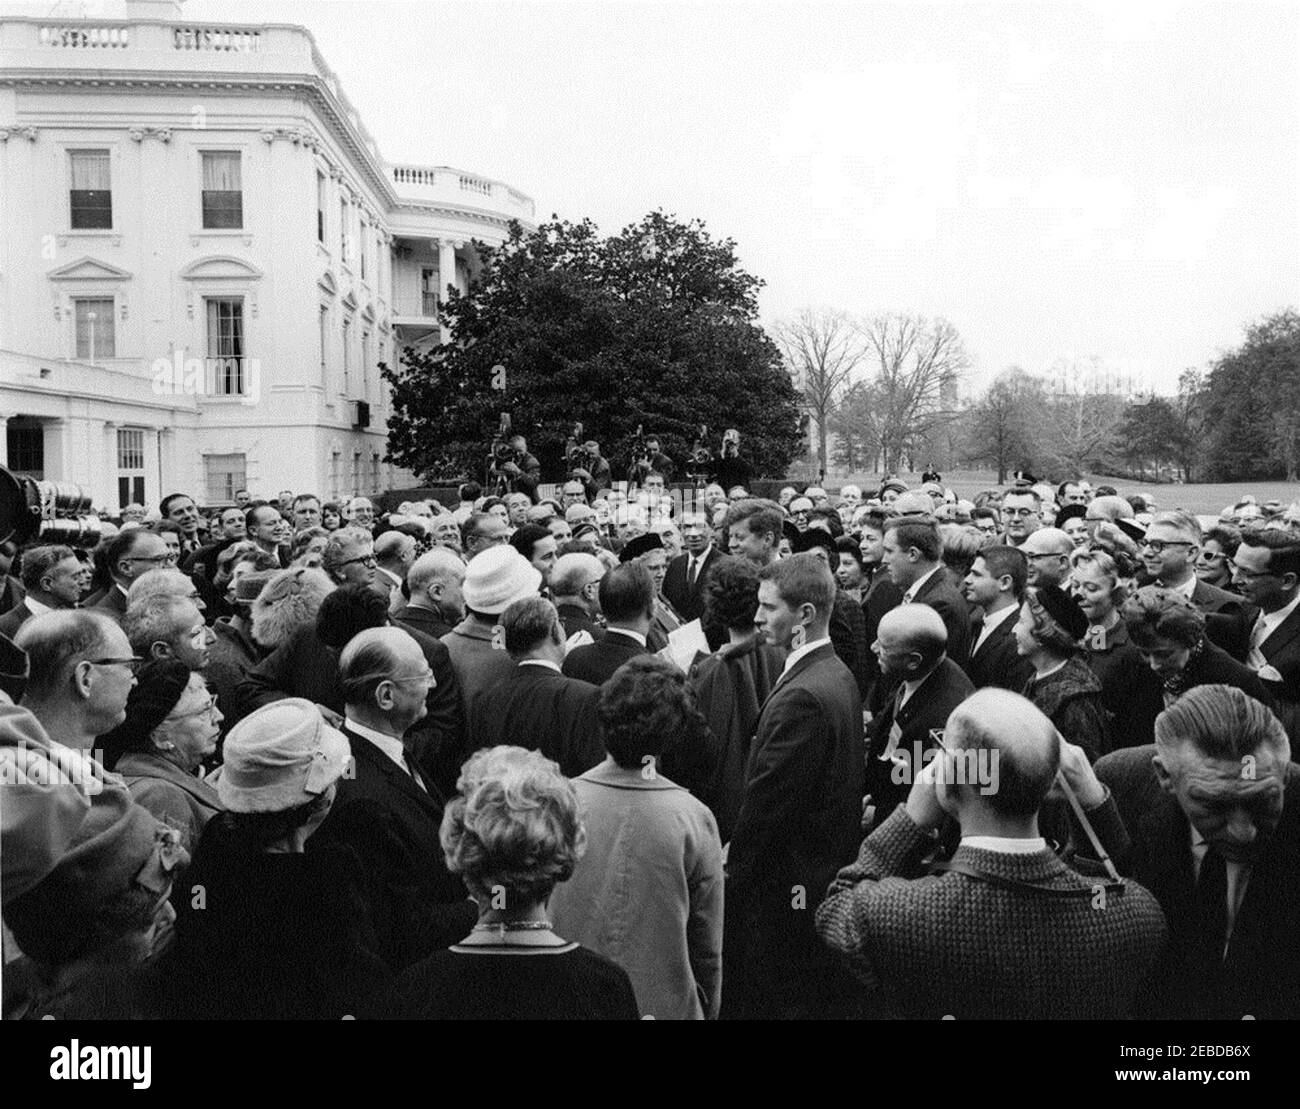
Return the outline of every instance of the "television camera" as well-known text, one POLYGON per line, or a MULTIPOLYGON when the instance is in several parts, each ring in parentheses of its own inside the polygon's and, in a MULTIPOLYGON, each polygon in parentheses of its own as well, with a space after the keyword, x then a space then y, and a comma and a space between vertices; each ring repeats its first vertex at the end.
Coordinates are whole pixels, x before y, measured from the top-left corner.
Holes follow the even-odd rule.
POLYGON ((85 549, 95 547, 112 528, 102 523, 92 510, 91 495, 77 484, 40 481, 17 475, 0 466, 0 542, 8 541, 20 546, 33 541, 45 544, 58 544, 85 549))

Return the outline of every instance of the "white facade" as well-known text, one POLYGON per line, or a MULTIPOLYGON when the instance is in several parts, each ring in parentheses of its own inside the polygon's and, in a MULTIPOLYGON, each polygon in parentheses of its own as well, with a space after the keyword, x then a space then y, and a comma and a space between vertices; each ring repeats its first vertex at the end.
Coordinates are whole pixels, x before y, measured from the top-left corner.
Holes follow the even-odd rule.
POLYGON ((176 5, 132 1, 133 18, 122 21, 0 18, 0 461, 19 473, 88 486, 95 504, 113 510, 134 499, 154 507, 167 492, 192 492, 201 503, 221 503, 242 487, 261 497, 289 488, 333 498, 411 483, 411 477, 384 463, 388 394, 376 364, 397 361, 401 346, 439 341, 436 301, 449 282, 464 290, 477 262, 470 241, 503 242, 511 219, 533 227, 534 202, 505 184, 446 167, 386 164, 306 29, 289 25, 206 26, 169 18, 176 5))

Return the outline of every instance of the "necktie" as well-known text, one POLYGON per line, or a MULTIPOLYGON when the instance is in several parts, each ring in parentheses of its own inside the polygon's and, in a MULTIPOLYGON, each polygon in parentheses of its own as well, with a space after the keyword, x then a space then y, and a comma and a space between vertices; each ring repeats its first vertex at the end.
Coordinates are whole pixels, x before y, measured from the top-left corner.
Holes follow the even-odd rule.
POLYGON ((691 586, 695 584, 698 568, 698 559, 694 556, 690 556, 688 564, 688 581, 691 586))
POLYGON ((898 714, 901 709, 906 686, 901 683, 895 696, 891 718, 891 725, 886 746, 880 756, 881 760, 889 760, 896 750, 902 737, 902 730, 898 720, 898 714))
POLYGON ((1203 942, 1204 966, 1216 970, 1222 967, 1228 930, 1226 859, 1211 848, 1207 849, 1201 864, 1195 891, 1197 930, 1203 942))

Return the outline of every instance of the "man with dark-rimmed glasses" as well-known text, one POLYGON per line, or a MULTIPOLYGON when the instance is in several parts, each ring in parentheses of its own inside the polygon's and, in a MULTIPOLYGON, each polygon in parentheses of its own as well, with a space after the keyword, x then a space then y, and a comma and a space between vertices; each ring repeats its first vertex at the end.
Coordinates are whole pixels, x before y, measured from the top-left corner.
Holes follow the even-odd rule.
POLYGON ((1243 603, 1240 597, 1207 583, 1196 576, 1195 567, 1203 540, 1202 529, 1194 516, 1181 510, 1157 513, 1139 545, 1139 556, 1153 583, 1182 594, 1204 613, 1236 613, 1241 611, 1243 603))
POLYGON ((123 531, 109 541, 105 551, 105 561, 114 584, 101 596, 89 598, 85 604, 120 623, 127 607, 127 593, 135 580, 150 570, 175 567, 176 557, 161 537, 153 532, 137 528, 123 531))

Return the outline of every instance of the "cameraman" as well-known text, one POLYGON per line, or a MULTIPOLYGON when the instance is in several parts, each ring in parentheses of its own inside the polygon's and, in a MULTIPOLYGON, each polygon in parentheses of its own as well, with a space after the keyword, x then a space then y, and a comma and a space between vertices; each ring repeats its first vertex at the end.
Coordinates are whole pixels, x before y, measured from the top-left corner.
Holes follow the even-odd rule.
POLYGON ((729 493, 732 488, 740 486, 749 491, 752 477, 752 469, 750 463, 740 455, 740 432, 735 428, 726 430, 723 437, 721 456, 714 461, 713 480, 729 493))
POLYGON ((599 443, 594 440, 588 440, 582 445, 589 457, 589 465, 583 468, 586 472, 586 476, 580 478, 588 488, 589 501, 594 501, 601 491, 610 487, 612 483, 612 474, 609 462, 601 456, 599 443))
POLYGON ((525 437, 519 433, 509 438, 508 443, 513 452, 513 458, 499 463, 498 472, 505 475, 512 491, 526 494, 532 503, 536 503, 536 493, 541 474, 540 463, 536 457, 529 453, 525 437))
POLYGON ((629 486, 642 486, 649 473, 654 472, 663 475, 665 485, 671 483, 676 468, 672 459, 661 451, 659 439, 653 435, 646 438, 640 451, 634 443, 632 462, 628 475, 629 486))

